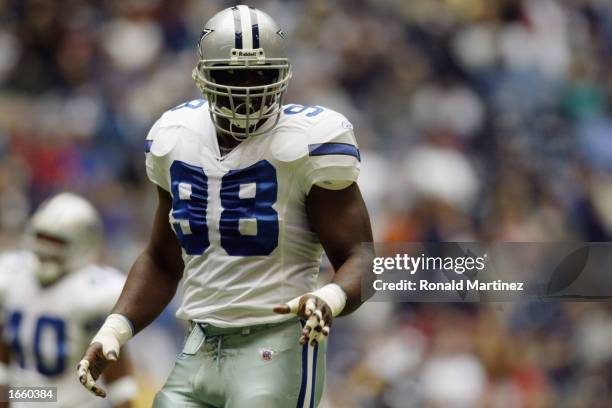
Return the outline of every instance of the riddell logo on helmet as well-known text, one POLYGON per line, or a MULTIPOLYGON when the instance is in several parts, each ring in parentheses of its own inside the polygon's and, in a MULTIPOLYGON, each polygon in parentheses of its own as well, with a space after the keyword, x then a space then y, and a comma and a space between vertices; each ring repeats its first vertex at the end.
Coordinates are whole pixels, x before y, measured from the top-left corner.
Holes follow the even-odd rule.
POLYGON ((232 55, 234 58, 241 57, 250 57, 265 58, 265 55, 263 49, 259 48, 260 49, 249 49, 245 50, 239 49, 232 49, 232 55))

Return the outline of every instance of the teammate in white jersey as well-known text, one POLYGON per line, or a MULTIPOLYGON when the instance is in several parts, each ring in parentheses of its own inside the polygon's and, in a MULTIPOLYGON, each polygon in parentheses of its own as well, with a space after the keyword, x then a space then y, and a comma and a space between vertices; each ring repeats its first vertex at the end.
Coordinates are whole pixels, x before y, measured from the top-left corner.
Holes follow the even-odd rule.
POLYGON ((325 360, 325 340, 335 316, 352 312, 362 303, 360 243, 372 241, 368 214, 356 182, 359 171, 360 155, 350 122, 340 114, 320 106, 283 105, 282 100, 292 73, 285 49, 285 35, 267 14, 246 6, 236 6, 221 11, 205 24, 198 43, 199 61, 192 76, 207 99, 188 101, 164 113, 148 134, 145 145, 147 175, 157 185, 159 204, 149 245, 132 267, 120 300, 91 344, 78 369, 81 382, 97 396, 105 393, 94 381, 107 365, 119 355, 120 347, 132 336, 151 322, 166 306, 179 286, 183 301, 176 315, 192 323, 185 345, 166 384, 156 397, 154 407, 266 407, 315 406, 321 398, 325 360), (335 270, 332 282, 317 289, 317 278, 323 248, 335 270))
MULTIPOLYGON (((77 364, 91 337, 98 329, 118 298, 125 279, 119 271, 93 263, 101 237, 100 221, 96 211, 85 199, 70 193, 62 193, 45 202, 32 217, 28 235, 28 250, 9 252, 0 255, 0 310, 2 317, 2 340, 0 344, 0 383, 5 387, 57 387, 55 407, 94 407, 90 396, 74 378, 73 369, 77 364)), ((128 407, 137 390, 125 354, 121 361, 105 373, 105 381, 109 387, 109 395, 114 407, 128 407)), ((10 406, 31 406, 31 403, 14 403, 10 406)))

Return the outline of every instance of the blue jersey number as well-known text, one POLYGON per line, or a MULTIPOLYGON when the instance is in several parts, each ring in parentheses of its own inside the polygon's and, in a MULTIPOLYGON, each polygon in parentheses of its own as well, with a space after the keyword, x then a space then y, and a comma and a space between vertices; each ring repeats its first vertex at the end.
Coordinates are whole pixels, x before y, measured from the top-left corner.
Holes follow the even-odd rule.
POLYGON ((172 205, 173 209, 172 214, 175 221, 173 226, 178 238, 187 254, 191 255, 202 254, 209 245, 208 231, 206 221, 207 201, 208 197, 207 188, 207 178, 202 168, 179 161, 174 161, 170 167, 171 185, 173 200, 172 205))
POLYGON ((277 201, 277 181, 275 168, 268 162, 264 160, 244 169, 230 171, 223 177, 221 187, 221 202, 223 209, 220 221, 221 244, 228 254, 238 256, 261 255, 269 255, 278 244, 278 232, 279 228, 278 215, 272 206, 277 201), (241 233, 241 221, 244 226, 241 233))
MULTIPOLYGON (((37 321, 34 334, 33 353, 36 363, 36 370, 40 373, 47 376, 55 376, 62 373, 66 367, 66 326, 64 320, 57 318, 42 315, 37 321), (51 357, 44 355, 41 348, 41 341, 46 332, 48 338, 52 337, 56 347, 56 351, 55 356, 51 357)), ((17 360, 22 368, 26 368, 24 351, 21 342, 19 333, 23 316, 22 311, 14 311, 9 314, 8 325, 8 341, 13 355, 17 357, 17 360)))
POLYGON ((175 111, 183 108, 196 109, 200 108, 202 106, 206 103, 206 100, 202 99, 196 99, 198 100, 194 100, 183 103, 169 110, 171 111, 175 111))
POLYGON ((325 110, 322 107, 314 105, 305 105, 293 104, 286 107, 283 112, 288 115, 298 114, 307 111, 306 116, 311 117, 316 116, 325 110))
MULTIPOLYGON (((272 206, 277 201, 277 180, 275 168, 267 161, 263 160, 249 167, 230 171, 221 180, 220 198, 223 209, 220 218, 219 228, 221 245, 230 256, 267 256, 278 246, 279 216, 272 206)), ((201 255, 210 245, 206 220, 208 193, 208 180, 202 168, 179 161, 174 161, 170 168, 173 208, 174 228, 181 245, 189 255, 201 255)))
POLYGON ((13 311, 9 313, 8 322, 6 329, 7 341, 9 347, 13 355, 19 363, 21 368, 25 368, 25 358, 23 350, 19 336, 19 331, 23 317, 22 311, 13 311))

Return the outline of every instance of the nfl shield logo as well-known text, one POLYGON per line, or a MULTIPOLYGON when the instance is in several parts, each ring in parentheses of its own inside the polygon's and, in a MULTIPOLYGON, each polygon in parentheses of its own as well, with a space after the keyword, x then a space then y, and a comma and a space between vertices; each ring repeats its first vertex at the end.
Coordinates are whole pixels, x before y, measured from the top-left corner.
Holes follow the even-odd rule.
POLYGON ((270 361, 272 358, 273 352, 270 350, 262 350, 261 354, 264 361, 270 361))

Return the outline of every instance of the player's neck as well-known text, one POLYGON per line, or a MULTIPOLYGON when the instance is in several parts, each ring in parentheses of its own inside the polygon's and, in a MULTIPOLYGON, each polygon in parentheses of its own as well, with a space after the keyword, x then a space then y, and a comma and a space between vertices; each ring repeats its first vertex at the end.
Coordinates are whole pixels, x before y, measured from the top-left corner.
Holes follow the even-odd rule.
MULTIPOLYGON (((217 131, 217 138, 219 149, 220 156, 224 156, 231 152, 231 151, 245 140, 239 141, 226 132, 221 131, 217 131)), ((259 120, 252 128, 252 132, 253 132, 259 129, 267 123, 268 123, 269 118, 265 118, 267 119, 259 120)), ((227 124, 227 119, 222 118, 221 121, 222 123, 227 124)))
POLYGON ((238 146, 241 142, 235 139, 229 135, 221 132, 217 132, 217 137, 220 155, 224 156, 231 152, 234 148, 238 146))

